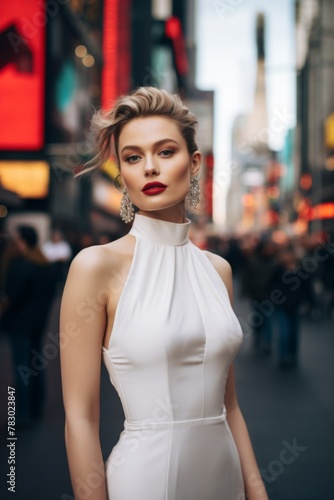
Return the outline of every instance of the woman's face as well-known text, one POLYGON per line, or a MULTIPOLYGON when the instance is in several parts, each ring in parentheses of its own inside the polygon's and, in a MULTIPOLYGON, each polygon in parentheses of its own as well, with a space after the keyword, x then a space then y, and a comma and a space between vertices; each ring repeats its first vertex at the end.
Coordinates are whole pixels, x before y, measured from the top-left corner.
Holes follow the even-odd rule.
POLYGON ((200 167, 201 157, 199 151, 190 156, 185 141, 174 120, 164 117, 153 116, 133 119, 125 125, 119 137, 118 150, 120 162, 120 173, 131 200, 139 209, 140 214, 177 222, 183 222, 185 214, 184 200, 189 191, 190 177, 197 174, 200 167))

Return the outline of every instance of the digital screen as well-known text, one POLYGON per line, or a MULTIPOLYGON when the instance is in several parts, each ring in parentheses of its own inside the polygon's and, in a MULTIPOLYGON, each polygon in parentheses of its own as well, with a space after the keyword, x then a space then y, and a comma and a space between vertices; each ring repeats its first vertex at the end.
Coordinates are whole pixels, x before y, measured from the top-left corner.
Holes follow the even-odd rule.
POLYGON ((44 161, 0 161, 0 174, 1 184, 3 188, 14 192, 23 199, 32 198, 44 198, 48 195, 49 187, 49 175, 50 171, 49 164, 44 161))
POLYGON ((0 150, 14 151, 19 150, 40 150, 44 145, 44 83, 45 61, 45 30, 47 22, 47 15, 44 11, 44 0, 12 0, 0 2, 0 120, 1 124, 0 143, 0 150))

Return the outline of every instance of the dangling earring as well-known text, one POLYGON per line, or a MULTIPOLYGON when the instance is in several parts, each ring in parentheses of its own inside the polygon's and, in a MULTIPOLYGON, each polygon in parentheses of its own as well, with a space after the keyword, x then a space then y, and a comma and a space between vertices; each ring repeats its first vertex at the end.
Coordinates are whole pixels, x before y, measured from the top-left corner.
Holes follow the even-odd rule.
POLYGON ((130 199, 127 191, 125 187, 124 187, 122 191, 121 205, 120 210, 120 215, 122 220, 126 223, 128 223, 132 221, 134 217, 134 209, 132 203, 130 199))
POLYGON ((187 199, 191 207, 196 208, 200 200, 200 195, 201 193, 198 178, 194 176, 191 179, 189 192, 187 196, 187 199))

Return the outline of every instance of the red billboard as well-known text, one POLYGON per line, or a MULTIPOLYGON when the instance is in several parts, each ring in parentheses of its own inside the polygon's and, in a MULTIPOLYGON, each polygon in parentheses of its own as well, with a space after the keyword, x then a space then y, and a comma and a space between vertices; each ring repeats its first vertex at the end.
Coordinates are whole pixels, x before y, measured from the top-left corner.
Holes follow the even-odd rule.
POLYGON ((44 144, 44 109, 45 33, 49 15, 54 13, 46 13, 44 9, 45 4, 44 0, 12 0, 0 2, 0 121, 1 125, 0 140, 0 150, 7 150, 11 151, 24 150, 36 151, 42 148, 44 144))
POLYGON ((131 6, 131 0, 104 0, 103 29, 103 56, 104 62, 102 72, 102 91, 101 102, 102 108, 107 110, 111 108, 115 99, 120 95, 128 92, 130 85, 131 59, 130 61, 130 34, 131 28, 130 24, 131 6))

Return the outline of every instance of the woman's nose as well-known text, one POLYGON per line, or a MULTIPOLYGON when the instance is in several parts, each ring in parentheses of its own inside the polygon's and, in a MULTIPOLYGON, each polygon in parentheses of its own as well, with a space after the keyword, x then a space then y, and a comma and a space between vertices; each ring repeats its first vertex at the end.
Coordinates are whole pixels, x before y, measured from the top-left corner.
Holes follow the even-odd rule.
POLYGON ((155 175, 159 174, 159 170, 153 158, 147 158, 145 164, 145 175, 150 175, 155 174, 155 175))

